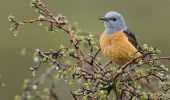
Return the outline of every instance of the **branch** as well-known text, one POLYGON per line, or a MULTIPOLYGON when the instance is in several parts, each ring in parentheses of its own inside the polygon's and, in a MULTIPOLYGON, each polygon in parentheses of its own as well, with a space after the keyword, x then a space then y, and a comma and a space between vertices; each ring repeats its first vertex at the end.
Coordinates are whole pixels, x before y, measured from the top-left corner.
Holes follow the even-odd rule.
MULTIPOLYGON (((46 51, 42 51, 39 49, 34 50, 35 52, 34 56, 38 57, 39 61, 37 66, 31 69, 35 73, 43 64, 50 65, 47 71, 43 73, 34 80, 27 83, 22 96, 22 99, 27 100, 34 90, 35 86, 42 84, 41 81, 48 78, 53 81, 52 87, 51 87, 47 96, 49 99, 53 98, 56 100, 58 100, 58 96, 56 93, 55 81, 57 79, 55 78, 68 80, 68 83, 75 84, 73 85, 81 84, 80 88, 76 91, 72 92, 71 90, 70 92, 74 99, 77 100, 80 98, 86 100, 93 100, 100 99, 105 100, 110 99, 109 96, 113 90, 115 97, 125 99, 137 99, 141 98, 146 99, 144 94, 148 95, 147 99, 150 99, 154 97, 159 98, 166 98, 166 96, 160 96, 156 97, 155 93, 151 98, 150 93, 146 92, 149 90, 142 90, 137 82, 138 79, 146 78, 153 83, 152 79, 149 80, 149 77, 152 76, 154 80, 155 77, 159 81, 167 83, 161 87, 164 91, 165 94, 167 94, 170 88, 169 87, 167 77, 167 73, 168 69, 160 63, 160 60, 166 60, 170 61, 170 56, 164 57, 158 57, 158 53, 156 49, 149 47, 145 47, 143 54, 141 57, 135 59, 124 66, 117 69, 117 67, 112 64, 112 60, 104 63, 99 59, 101 50, 98 42, 94 41, 94 38, 92 34, 86 35, 81 35, 80 29, 76 28, 70 24, 66 17, 62 15, 55 16, 47 7, 41 0, 32 0, 31 5, 38 12, 40 16, 38 18, 22 21, 16 21, 13 16, 9 16, 8 20, 12 23, 12 27, 11 31, 18 31, 19 26, 24 24, 41 23, 49 23, 48 30, 53 32, 57 29, 63 30, 69 37, 70 42, 68 46, 60 46, 59 50, 53 51, 54 50, 46 51), (142 69, 145 71, 141 71, 143 65, 147 65, 148 67, 142 69), (81 80, 81 83, 77 83, 76 79, 77 80, 81 80), (85 49, 82 48, 86 45, 85 49)), ((38 98, 43 98, 43 96, 39 95, 38 98)))

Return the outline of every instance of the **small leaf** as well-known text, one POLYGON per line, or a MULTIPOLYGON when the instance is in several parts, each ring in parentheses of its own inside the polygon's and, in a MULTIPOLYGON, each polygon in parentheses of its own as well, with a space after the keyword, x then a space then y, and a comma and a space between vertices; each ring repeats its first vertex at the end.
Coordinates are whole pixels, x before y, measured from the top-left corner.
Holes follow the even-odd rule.
POLYGON ((45 16, 41 15, 37 18, 40 19, 45 19, 45 16))

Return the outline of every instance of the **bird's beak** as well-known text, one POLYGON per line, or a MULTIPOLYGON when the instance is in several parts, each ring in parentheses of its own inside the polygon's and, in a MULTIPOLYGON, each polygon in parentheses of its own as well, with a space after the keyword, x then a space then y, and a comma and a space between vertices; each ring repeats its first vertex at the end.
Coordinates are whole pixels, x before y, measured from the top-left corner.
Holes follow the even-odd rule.
POLYGON ((99 19, 99 20, 106 21, 107 21, 107 18, 103 17, 102 17, 100 18, 99 19))

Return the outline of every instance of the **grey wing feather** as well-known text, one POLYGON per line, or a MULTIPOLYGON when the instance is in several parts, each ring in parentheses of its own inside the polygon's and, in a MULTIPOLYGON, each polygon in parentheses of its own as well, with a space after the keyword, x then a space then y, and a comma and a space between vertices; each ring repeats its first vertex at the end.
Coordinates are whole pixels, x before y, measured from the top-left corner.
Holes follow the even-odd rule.
POLYGON ((132 44, 138 51, 142 53, 143 50, 142 49, 139 45, 136 38, 135 34, 129 30, 124 30, 123 32, 125 33, 128 38, 129 42, 133 43, 132 44))

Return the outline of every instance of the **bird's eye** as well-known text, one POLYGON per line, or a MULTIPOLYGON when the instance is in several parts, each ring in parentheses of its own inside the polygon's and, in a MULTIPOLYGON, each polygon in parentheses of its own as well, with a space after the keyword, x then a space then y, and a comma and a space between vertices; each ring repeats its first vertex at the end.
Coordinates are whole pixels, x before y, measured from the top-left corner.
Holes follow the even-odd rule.
POLYGON ((116 18, 111 18, 112 21, 116 21, 116 18))

